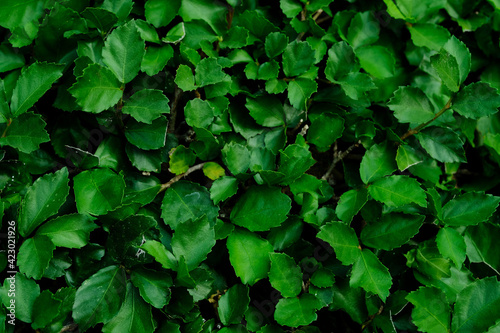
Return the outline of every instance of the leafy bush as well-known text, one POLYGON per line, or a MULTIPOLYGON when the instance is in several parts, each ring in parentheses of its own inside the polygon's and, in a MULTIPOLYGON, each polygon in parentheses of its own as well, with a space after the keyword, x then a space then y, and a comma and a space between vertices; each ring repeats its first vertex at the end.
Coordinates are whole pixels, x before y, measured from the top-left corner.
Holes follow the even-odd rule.
POLYGON ((3 236, 0 266, 6 276, 1 290, 0 326, 9 332, 35 330, 42 332, 86 331, 121 332, 397 332, 497 332, 500 328, 500 243, 499 206, 500 120, 499 0, 383 0, 283 0, 279 1, 153 0, 1 0, 0 13, 3 41, 0 47, 0 213, 3 236))

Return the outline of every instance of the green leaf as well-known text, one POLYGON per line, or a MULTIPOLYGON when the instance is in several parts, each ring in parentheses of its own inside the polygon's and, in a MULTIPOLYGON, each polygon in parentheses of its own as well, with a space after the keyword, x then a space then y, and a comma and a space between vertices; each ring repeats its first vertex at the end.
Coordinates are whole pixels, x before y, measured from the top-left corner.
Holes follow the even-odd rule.
POLYGON ((442 52, 431 57, 431 64, 438 74, 442 81, 450 91, 455 92, 459 91, 460 83, 460 75, 459 66, 456 58, 452 55, 446 51, 442 51, 442 52))
POLYGON ((428 97, 418 87, 405 86, 398 89, 388 103, 388 107, 394 112, 394 116, 402 123, 425 123, 434 117, 434 109, 428 97))
POLYGON ((71 248, 80 248, 86 245, 89 241, 90 232, 99 227, 93 223, 94 218, 88 215, 80 214, 71 214, 69 215, 64 215, 51 220, 42 225, 37 231, 36 235, 39 236, 43 235, 48 237, 56 246, 71 248))
POLYGON ((136 214, 121 219, 113 224, 109 229, 109 234, 107 244, 107 253, 112 257, 124 261, 133 256, 138 257, 137 253, 137 249, 145 240, 144 236, 148 231, 150 229, 158 225, 154 217, 136 214))
POLYGON ((307 140, 313 144, 319 147, 324 148, 331 146, 336 140, 342 136, 344 129, 344 119, 338 116, 327 113, 321 113, 318 117, 311 121, 311 125, 307 133, 307 140))
POLYGON ((302 5, 296 1, 294 0, 280 0, 280 7, 283 12, 287 18, 292 18, 298 15, 302 10, 302 5))
POLYGON ((368 188, 369 193, 374 199, 392 207, 397 207, 412 203, 415 203, 422 207, 426 207, 427 204, 425 191, 421 187, 417 180, 404 176, 397 175, 399 176, 392 176, 380 179, 371 184, 368 188))
POLYGON ((392 279, 388 270, 371 251, 367 249, 363 249, 360 254, 361 254, 353 266, 350 281, 350 287, 361 287, 368 292, 377 293, 384 303, 389 295, 389 290, 392 284, 392 279))
POLYGON ((13 91, 10 107, 13 117, 16 117, 25 112, 35 104, 50 88, 54 82, 62 76, 63 69, 62 65, 36 62, 22 71, 20 76, 13 91))
POLYGON ((138 122, 132 119, 128 121, 125 130, 125 136, 130 143, 144 150, 149 150, 158 149, 164 147, 166 142, 167 126, 168 123, 166 117, 162 116, 152 121, 150 125, 138 122))
POLYGON ((360 172, 361 180, 366 184, 374 181, 378 179, 391 174, 396 170, 395 155, 394 149, 386 142, 374 145, 364 154, 362 159, 359 172, 360 172))
POLYGON ((206 214, 209 221, 213 221, 218 214, 218 208, 213 203, 206 188, 194 183, 185 181, 180 181, 175 183, 165 191, 165 195, 163 199, 161 208, 162 212, 161 216, 165 223, 175 230, 180 224, 190 220, 196 220, 206 214))
POLYGON ((451 277, 451 265, 449 260, 442 257, 434 241, 432 240, 421 243, 417 249, 410 250, 405 256, 407 257, 407 266, 415 269, 420 273, 433 280, 439 280, 449 278, 451 277))
POLYGON ((177 260, 171 252, 166 249, 165 245, 157 241, 153 240, 148 240, 140 247, 143 249, 150 255, 159 263, 161 264, 163 268, 168 269, 177 269, 177 260))
POLYGON ((226 165, 230 172, 236 175, 246 172, 250 165, 250 153, 247 147, 235 142, 230 143, 225 145, 221 152, 222 152, 222 158, 225 165, 226 165))
POLYGON ((178 68, 176 72, 175 82, 181 90, 186 91, 190 91, 195 89, 196 88, 195 83, 195 79, 192 71, 190 67, 186 65, 181 64, 178 68))
POLYGON ((465 260, 466 256, 466 244, 463 236, 459 232, 454 229, 449 227, 445 227, 440 229, 436 237, 436 240, 439 251, 444 257, 452 260, 458 268, 461 268, 465 260))
POLYGON ((495 277, 490 277, 473 282, 459 293, 454 309, 452 321, 452 331, 457 333, 466 332, 484 332, 496 322, 500 308, 500 284, 495 277))
POLYGON ((197 86, 202 87, 209 85, 230 81, 230 77, 225 73, 223 72, 222 67, 215 58, 203 58, 197 65, 195 71, 195 78, 197 86))
POLYGON ((285 48, 282 61, 284 74, 288 77, 298 76, 308 71, 314 63, 314 51, 309 44, 310 43, 299 41, 294 41, 285 48))
POLYGON ((120 21, 125 20, 128 16, 132 10, 133 4, 132 0, 104 0, 101 7, 110 11, 116 14, 120 21))
POLYGON ((356 55, 360 62, 361 67, 369 74, 377 78, 382 79, 388 78, 393 76, 395 72, 395 60, 392 54, 384 47, 377 45, 367 46, 356 49, 356 55))
POLYGON ((82 108, 82 110, 97 113, 99 113, 113 106, 119 101, 123 94, 120 82, 110 70, 97 64, 91 64, 84 70, 83 75, 77 78, 77 82, 68 90, 82 108))
POLYGON ((55 246, 48 237, 41 235, 36 236, 25 240, 19 249, 17 261, 20 272, 24 274, 29 278, 40 279, 49 265, 49 262, 52 258, 55 246))
POLYGON ((250 115, 254 118, 257 123, 263 126, 270 127, 281 126, 285 124, 285 116, 284 112, 283 105, 278 98, 269 95, 266 95, 255 98, 247 98, 245 106, 250 111, 250 115))
POLYGON ((362 73, 350 73, 345 76, 339 79, 338 82, 345 93, 349 97, 354 100, 358 100, 362 98, 367 91, 377 88, 369 75, 362 73))
POLYGON ((438 51, 447 43, 450 38, 450 32, 445 28, 439 25, 431 23, 419 23, 407 27, 411 34, 411 38, 415 46, 422 47, 426 47, 431 50, 438 51))
POLYGON ((458 65, 459 73, 459 85, 463 83, 467 77, 471 69, 471 54, 465 44, 454 36, 452 36, 444 46, 443 49, 444 50, 455 58, 458 65))
POLYGON ((361 250, 357 236, 354 230, 350 227, 340 222, 331 222, 321 227, 316 237, 325 241, 331 245, 335 252, 336 257, 341 261, 343 265, 350 265, 357 261, 361 254, 361 250))
POLYGON ((283 297, 293 297, 298 296, 302 289, 302 272, 293 259, 285 253, 270 253, 271 266, 269 273, 269 280, 273 288, 279 291, 283 297))
POLYGON ((43 15, 44 3, 42 0, 4 0, 0 5, 0 25, 11 30, 16 27, 25 25, 27 23, 34 20, 37 20, 43 15))
POLYGON ((127 143, 125 150, 127 155, 131 162, 134 167, 141 171, 150 172, 159 172, 161 168, 161 163, 163 162, 161 150, 153 150, 145 151, 147 150, 142 150, 131 144, 127 143))
POLYGON ((213 183, 210 189, 210 197, 216 205, 220 202, 223 201, 236 194, 238 187, 238 181, 235 177, 224 176, 223 177, 216 179, 213 183))
POLYGON ((265 41, 265 50, 266 54, 269 58, 273 58, 279 55, 284 51, 288 44, 288 36, 282 33, 278 32, 274 32, 267 35, 265 41))
POLYGON ((117 313, 125 300, 126 292, 126 279, 125 270, 116 265, 112 265, 101 269, 96 273, 83 282, 76 292, 72 315, 73 318, 81 330, 85 330, 99 323, 108 323, 117 313))
POLYGON ((32 328, 37 329, 46 327, 49 323, 59 315, 62 304, 62 301, 54 297, 54 295, 48 290, 43 290, 40 294, 36 299, 33 305, 34 309, 32 318, 33 322, 32 324, 32 328))
POLYGON ((189 126, 199 128, 206 128, 214 121, 215 111, 208 101, 197 98, 189 101, 186 105, 184 109, 184 113, 186 118, 186 122, 189 126))
POLYGON ((402 145, 398 147, 398 148, 396 156, 396 160, 398 167, 399 171, 403 171, 412 166, 420 163, 424 161, 423 160, 418 154, 415 149, 408 145, 402 145))
POLYGON ((406 298, 409 301, 414 305, 412 312, 412 319, 421 332, 426 332, 446 333, 450 332, 451 315, 450 307, 447 303, 446 296, 444 292, 434 287, 420 287, 419 289, 410 293, 406 298))
POLYGON ((285 220, 291 208, 291 199, 286 195, 282 193, 280 189, 276 187, 258 186, 252 186, 247 190, 234 206, 231 212, 230 218, 232 223, 246 228, 252 231, 266 231, 281 224, 285 220))
POLYGON ((270 268, 270 262, 269 253, 273 252, 273 248, 271 244, 256 234, 242 229, 235 229, 227 239, 227 248, 229 252, 229 256, 230 262, 234 269, 236 274, 244 284, 254 285, 258 281, 268 276, 268 272, 270 268))
POLYGON ((334 44, 328 51, 328 57, 327 64, 325 70, 325 75, 327 79, 333 82, 348 74, 354 70, 356 66, 355 55, 353 50, 351 46, 343 41, 334 44))
POLYGON ((11 121, 13 122, 5 129, 3 134, 0 138, 0 145, 7 145, 17 149, 22 152, 28 154, 38 149, 40 144, 49 141, 50 139, 45 129, 46 124, 40 115, 30 112, 22 114, 11 121))
POLYGON ((203 20, 217 33, 224 31, 227 25, 226 20, 226 15, 227 7, 221 3, 219 4, 215 4, 210 0, 182 0, 182 4, 178 14, 183 18, 184 22, 189 22, 193 20, 203 20))
POLYGON ((176 227, 171 244, 173 253, 177 259, 183 256, 186 260, 186 264, 189 270, 192 270, 198 266, 207 257, 215 243, 215 232, 213 226, 210 225, 210 221, 205 216, 195 220, 191 220, 181 223, 176 227))
POLYGON ((469 192, 456 197, 446 203, 443 208, 442 221, 446 224, 451 226, 474 225, 486 221, 496 210, 500 202, 500 197, 493 196, 489 194, 469 192))
POLYGON ((117 16, 113 13, 107 10, 102 8, 98 8, 88 7, 80 14, 86 21, 89 27, 100 29, 101 33, 107 33, 118 21, 117 16))
POLYGON ((282 151, 280 151, 280 165, 277 171, 284 174, 285 178, 280 183, 285 185, 289 184, 304 174, 309 168, 313 166, 316 162, 312 157, 312 155, 308 148, 298 144, 290 144, 282 151))
POLYGON ((196 159, 196 157, 192 150, 183 146, 184 145, 180 145, 172 149, 169 153, 169 172, 174 174, 179 175, 186 172, 189 168, 189 167, 193 165, 196 159))
POLYGON ((138 73, 141 68, 141 64, 145 49, 145 44, 138 31, 134 21, 131 21, 115 29, 107 38, 102 51, 103 61, 111 70, 116 76, 120 82, 127 83, 137 76, 138 73))
POLYGON ((157 309, 162 309, 168 302, 170 298, 171 292, 169 288, 172 287, 173 283, 170 275, 162 271, 151 270, 139 267, 134 269, 131 274, 131 282, 137 287, 142 298, 157 309))
POLYGON ((340 197, 335 211, 337 216, 341 220, 345 223, 350 224, 353 218, 362 208, 368 200, 368 191, 364 188, 357 190, 353 189, 343 193, 340 197))
POLYGON ((422 146, 432 158, 444 163, 465 162, 465 153, 463 147, 463 143, 457 133, 448 128, 436 127, 429 127, 431 128, 426 128, 417 134, 416 136, 422 146))
POLYGON ((312 95, 317 91, 318 85, 315 81, 308 79, 298 78, 289 82, 288 89, 288 98, 291 105, 295 108, 299 110, 308 110, 308 101, 312 95))
POLYGON ((31 323, 33 315, 35 302, 40 293, 40 288, 34 280, 28 278, 23 274, 18 272, 14 276, 13 274, 4 279, 3 285, 0 289, 0 297, 5 307, 9 307, 11 304, 12 294, 11 288, 13 284, 15 287, 15 317, 20 320, 26 323, 31 323))
POLYGON ((367 246, 378 249, 382 249, 388 251, 401 246, 408 242, 411 238, 417 234, 426 216, 420 215, 412 215, 397 213, 390 213, 385 215, 379 221, 368 224, 361 232, 361 241, 367 246))
POLYGON ((487 83, 481 82, 477 82, 469 85, 462 89, 453 100, 452 109, 461 115, 468 118, 477 119, 481 117, 488 116, 497 113, 498 109, 500 106, 500 96, 495 88, 493 88, 487 83))
POLYGON ((21 204, 21 210, 19 216, 19 222, 18 229, 20 234, 24 237, 29 235, 41 224, 48 218, 57 213, 66 200, 69 193, 68 178, 69 173, 66 167, 52 174, 47 174, 37 179, 28 190, 21 204))
POLYGON ((218 312, 220 320, 223 325, 239 324, 243 318, 244 314, 248 308, 250 302, 249 291, 248 286, 240 284, 236 284, 228 289, 225 294, 221 296, 218 302, 218 312))
POLYGON ((379 23, 374 16, 372 12, 367 11, 365 12, 358 12, 353 18, 349 26, 347 35, 347 39, 350 45, 354 48, 371 44, 377 41, 379 37, 380 29, 379 23))
POLYGON ((500 230, 497 226, 485 223, 483 223, 476 226, 471 226, 467 228, 465 235, 466 251, 470 262, 484 263, 499 275, 500 269, 500 259, 497 252, 500 250, 500 244, 496 241, 500 235, 500 230))
POLYGON ((74 178, 74 188, 76 204, 79 213, 86 213, 94 215, 103 215, 112 210, 118 207, 121 203, 124 195, 125 183, 122 175, 118 175, 109 169, 95 169, 82 172, 74 178))
POLYGON ((158 0, 148 0, 145 4, 145 12, 146 20, 150 23, 157 28, 167 26, 177 14, 180 8, 181 4, 181 0, 166 1, 158 0))
POLYGON ((149 46, 146 50, 141 63, 141 71, 144 72, 150 76, 154 76, 164 69, 168 62, 173 56, 174 52, 173 48, 169 45, 164 45, 160 47, 153 46, 149 46))
POLYGON ((125 102, 122 111, 125 114, 130 114, 135 120, 149 124, 150 124, 164 113, 170 113, 169 100, 160 90, 148 89, 143 89, 131 96, 129 100, 125 102))
POLYGON ((145 333, 151 333, 155 331, 156 324, 152 316, 151 306, 142 299, 137 288, 132 285, 132 283, 127 283, 126 288, 126 295, 123 303, 117 314, 108 322, 106 322, 102 329, 102 332, 122 332, 129 331, 145 333))
POLYGON ((316 311, 322 307, 322 303, 314 295, 305 293, 299 297, 289 298, 283 298, 279 300, 275 310, 274 317, 278 324, 293 327, 300 327, 298 326, 308 325, 317 319, 316 311))

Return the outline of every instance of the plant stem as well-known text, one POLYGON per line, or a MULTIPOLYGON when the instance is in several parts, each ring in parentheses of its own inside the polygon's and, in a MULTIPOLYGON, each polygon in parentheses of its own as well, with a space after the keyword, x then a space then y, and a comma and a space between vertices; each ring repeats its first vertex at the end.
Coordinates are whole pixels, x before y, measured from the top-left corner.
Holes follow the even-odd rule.
POLYGON ((418 126, 413 129, 411 129, 404 134, 404 135, 399 138, 402 140, 404 140, 409 137, 416 134, 425 127, 427 126, 439 117, 451 107, 452 97, 450 97, 450 98, 444 107, 430 120, 418 126))
POLYGON ((339 155, 336 151, 334 154, 334 158, 332 163, 326 173, 322 176, 321 180, 327 180, 330 176, 334 169, 337 163, 344 159, 348 154, 357 147, 359 146, 360 142, 357 142, 349 147, 343 152, 339 155))
POLYGON ((9 118, 5 129, 1 136, 2 138, 6 136, 6 133, 8 129, 12 122, 12 118, 9 118))
POLYGON ((172 103, 170 113, 170 119, 167 132, 169 133, 173 133, 175 129, 176 117, 177 106, 183 91, 179 88, 176 85, 174 96, 174 100, 172 103))
POLYGON ((171 179, 166 183, 161 185, 161 187, 158 192, 159 193, 163 192, 165 190, 170 187, 170 186, 184 177, 195 171, 202 169, 206 162, 204 162, 191 167, 185 172, 179 175, 177 175, 171 179))

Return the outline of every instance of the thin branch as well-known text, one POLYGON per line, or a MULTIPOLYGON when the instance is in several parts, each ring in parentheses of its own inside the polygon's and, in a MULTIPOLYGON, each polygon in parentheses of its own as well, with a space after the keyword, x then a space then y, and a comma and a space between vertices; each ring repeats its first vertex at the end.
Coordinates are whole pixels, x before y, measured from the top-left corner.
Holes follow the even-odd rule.
POLYGON ((323 12, 323 10, 322 9, 318 9, 313 15, 312 18, 315 22, 318 18, 323 12))
POLYGON ((373 314, 374 315, 369 316, 368 320, 364 323, 362 325, 362 330, 363 330, 368 326, 369 326, 376 316, 380 315, 383 311, 384 309, 384 305, 381 305, 377 313, 373 314))
POLYGON ((172 103, 170 113, 170 119, 167 132, 169 133, 173 133, 175 129, 176 119, 176 113, 178 104, 183 92, 181 89, 176 86, 174 96, 174 100, 172 103))
POLYGON ((402 141, 411 136, 416 134, 425 127, 427 126, 439 117, 446 111, 451 108, 452 97, 450 97, 450 98, 444 107, 430 120, 425 123, 418 126, 413 129, 411 129, 408 131, 402 136, 400 138, 402 141))
POLYGON ((334 152, 334 158, 332 163, 326 173, 322 176, 321 180, 327 180, 330 176, 334 169, 337 163, 344 159, 344 158, 350 154, 350 152, 359 146, 360 142, 357 142, 349 147, 343 152, 339 154, 336 152, 334 152))
POLYGON ((7 131, 12 122, 12 120, 13 119, 9 118, 5 129, 1 136, 2 138, 6 136, 7 131))
POLYGON ((158 194, 162 192, 171 186, 176 182, 180 180, 184 177, 195 171, 202 169, 205 164, 205 162, 204 162, 202 163, 201 163, 189 168, 186 172, 176 176, 171 179, 166 183, 161 185, 161 189, 160 187, 158 194))

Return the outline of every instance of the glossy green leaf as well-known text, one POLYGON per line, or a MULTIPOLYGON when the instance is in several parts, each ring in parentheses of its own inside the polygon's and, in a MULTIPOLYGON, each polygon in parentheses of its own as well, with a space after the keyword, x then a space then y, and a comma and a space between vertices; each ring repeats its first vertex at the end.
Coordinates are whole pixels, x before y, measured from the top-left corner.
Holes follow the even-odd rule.
POLYGON ((236 175, 246 172, 250 165, 250 153, 247 147, 237 143, 232 142, 225 145, 221 152, 223 160, 230 172, 236 175))
POLYGON ((138 214, 123 218, 113 224, 109 229, 109 236, 106 245, 108 250, 108 254, 114 258, 125 260, 133 256, 138 257, 138 248, 145 240, 144 236, 149 230, 157 225, 156 220, 152 217, 138 214))
POLYGON ((405 255, 407 259, 407 266, 415 269, 420 273, 433 280, 439 280, 451 277, 451 265, 450 261, 442 256, 433 240, 431 240, 420 244, 418 248, 411 250, 405 255))
POLYGON ((372 90, 377 88, 370 76, 366 74, 362 73, 350 73, 338 80, 338 82, 345 93, 349 97, 354 100, 359 100, 364 96, 367 91, 372 90))
POLYGON ((148 0, 145 5, 145 14, 147 21, 153 25, 157 28, 162 27, 168 25, 177 14, 177 13, 180 8, 181 4, 180 0, 169 1, 167 2, 159 0, 148 0))
POLYGON ((421 187, 417 180, 405 176, 401 176, 392 176, 380 179, 371 184, 368 188, 369 194, 376 200, 384 203, 389 206, 398 207, 407 204, 414 203, 422 207, 426 207, 427 204, 425 191, 421 187))
POLYGON ((280 192, 280 188, 263 186, 254 186, 249 188, 233 207, 230 217, 232 223, 246 228, 252 231, 265 231, 278 226, 285 220, 291 208, 291 199, 286 195, 280 192))
POLYGON ((297 297, 302 289, 302 273, 300 269, 292 258, 286 254, 282 253, 271 253, 270 255, 271 265, 269 273, 269 280, 272 286, 281 293, 282 297, 297 297))
POLYGON ((344 120, 337 116, 324 113, 318 117, 313 120, 307 134, 308 141, 320 147, 328 147, 334 143, 337 139, 341 137, 344 130, 344 120))
POLYGON ((453 314, 452 323, 452 332, 483 332, 493 325, 497 319, 497 314, 500 309, 500 283, 493 277, 477 280, 464 289, 459 293, 453 314))
POLYGON ((124 194, 125 183, 122 176, 116 174, 109 169, 94 169, 82 172, 74 178, 74 189, 77 209, 80 214, 87 213, 94 215, 103 215, 116 208, 121 204, 124 194))
POLYGON ((356 49, 356 55, 360 62, 361 67, 368 73, 373 76, 377 78, 382 79, 388 78, 393 76, 395 72, 395 60, 391 53, 385 48, 381 46, 375 45, 373 46, 367 46, 356 49))
POLYGON ((195 88, 195 79, 192 71, 190 67, 186 65, 181 64, 178 68, 176 73, 175 82, 178 86, 178 87, 184 91, 188 91, 196 89, 195 88))
POLYGON ((444 205, 442 219, 445 224, 452 226, 471 225, 475 225, 486 220, 491 216, 498 206, 500 202, 500 198, 495 196, 479 193, 469 192, 454 198, 444 205))
POLYGON ((297 76, 302 74, 309 70, 309 69, 314 63, 314 51, 311 47, 307 42, 298 41, 294 41, 291 43, 284 49, 282 65, 283 63, 283 70, 286 76, 289 77, 297 76))
POLYGON ((465 260, 466 256, 466 244, 464 238, 458 231, 454 229, 449 227, 441 228, 436 237, 437 246, 440 252, 444 257, 452 260, 458 268, 461 268, 465 260))
POLYGON ((465 235, 465 239, 467 255, 470 261, 470 262, 481 263, 485 264, 498 274, 500 271, 500 259, 497 254, 500 248, 499 244, 496 240, 500 234, 500 230, 497 226, 485 223, 483 223, 476 226, 471 226, 467 228, 465 235))
POLYGON ((371 251, 367 249, 363 249, 360 253, 359 257, 353 266, 350 281, 350 287, 361 287, 368 292, 371 292, 378 295, 384 302, 389 295, 389 290, 392 284, 392 279, 388 270, 371 251))
POLYGON ((102 4, 102 8, 106 9, 111 12, 115 13, 119 20, 123 20, 128 17, 133 7, 133 3, 132 0, 104 0, 102 4))
POLYGON ((227 199, 237 193, 238 186, 238 182, 236 178, 227 176, 223 176, 223 177, 216 179, 213 183, 210 189, 210 197, 214 202, 216 204, 227 199))
POLYGON ((23 70, 17 82, 12 94, 12 98, 10 106, 12 114, 15 117, 25 112, 35 104, 50 88, 54 82, 62 76, 63 67, 61 65, 46 63, 40 63, 36 62, 23 70))
POLYGON ((141 71, 144 72, 150 76, 154 76, 164 69, 167 64, 173 56, 174 52, 173 48, 169 45, 164 45, 159 47, 153 46, 149 46, 146 50, 141 63, 141 71))
POLYGON ((390 109, 394 112, 394 116, 402 123, 424 123, 434 117, 434 109, 429 99, 419 88, 408 86, 404 87, 401 87, 395 92, 388 105, 390 109))
POLYGON ((97 228, 97 225, 93 223, 94 218, 88 215, 80 214, 71 214, 57 217, 45 223, 37 230, 36 235, 43 235, 48 237, 54 245, 69 248, 80 248, 86 245, 89 241, 90 232, 97 228))
POLYGON ((189 167, 193 165, 196 159, 196 157, 192 150, 181 145, 180 145, 175 148, 169 152, 169 171, 174 174, 179 175, 186 172, 189 168, 189 167))
POLYGON ((47 268, 52 257, 55 246, 48 237, 41 235, 36 236, 25 240, 19 249, 17 261, 20 272, 24 274, 29 278, 40 279, 47 268))
POLYGON ((102 269, 87 279, 77 290, 73 307, 72 317, 83 331, 100 323, 107 323, 118 313, 125 300, 126 292, 126 281, 125 270, 116 265, 112 265, 102 269))
POLYGON ((265 50, 266 54, 269 58, 273 58, 279 55, 284 51, 288 44, 288 38, 285 34, 278 32, 274 32, 267 35, 265 41, 265 50))
POLYGON ((443 49, 448 53, 455 58, 458 65, 459 75, 459 84, 462 84, 466 79, 471 69, 471 56, 470 52, 465 44, 454 36, 452 36, 444 46, 443 49))
POLYGON ((173 284, 171 277, 167 273, 143 268, 135 268, 131 274, 131 281, 134 286, 138 288, 141 296, 144 300, 155 308, 162 309, 169 301, 171 293, 170 288, 173 284))
POLYGON ((322 307, 320 302, 313 294, 303 294, 302 296, 293 298, 283 298, 278 301, 274 315, 275 320, 281 325, 285 325, 291 327, 297 327, 305 325, 308 325, 317 319, 316 311, 322 307))
POLYGON ((437 73, 441 79, 443 83, 450 91, 455 92, 459 91, 460 81, 460 75, 459 66, 456 58, 452 55, 446 51, 442 51, 442 52, 431 57, 431 64, 434 69, 437 73))
POLYGON ((282 151, 280 151, 280 165, 277 171, 285 174, 285 179, 280 182, 283 184, 289 184, 304 174, 308 169, 314 165, 316 161, 312 157, 311 152, 305 147, 298 144, 290 144, 282 151))
POLYGON ((186 264, 189 270, 196 268, 207 257, 215 243, 215 232, 213 226, 210 225, 210 221, 205 217, 195 220, 190 220, 177 225, 171 244, 173 253, 177 259, 183 256, 186 260, 186 264))
POLYGON ((44 2, 40 0, 24 0, 20 1, 12 0, 7 0, 2 2, 0 6, 0 12, 2 13, 0 16, 0 25, 9 29, 13 29, 14 28, 25 24, 33 20, 38 20, 42 16, 43 12, 44 2))
POLYGON ((129 22, 113 30, 106 40, 102 53, 103 61, 111 70, 116 76, 121 83, 129 83, 138 73, 141 67, 141 63, 145 50, 145 44, 138 31, 134 21, 129 22))
POLYGON ((120 82, 110 70, 97 64, 91 64, 84 70, 83 75, 77 78, 77 82, 68 90, 82 108, 82 110, 97 113, 99 113, 115 105, 119 101, 123 94, 120 82))
POLYGON ((17 149, 24 153, 31 153, 38 149, 40 144, 50 140, 49 136, 45 129, 46 124, 40 115, 29 112, 21 115, 13 120, 11 124, 6 128, 3 134, 0 138, 0 145, 7 145, 17 149))
POLYGON ((236 284, 227 290, 225 294, 220 297, 218 304, 218 313, 222 324, 226 325, 235 324, 239 324, 241 321, 245 312, 248 308, 250 302, 249 291, 248 287, 244 285, 240 284, 236 284))
POLYGON ((379 23, 374 16, 372 12, 365 11, 367 12, 358 12, 353 18, 349 26, 347 35, 347 39, 350 45, 354 48, 371 44, 377 41, 379 37, 380 29, 379 23))
POLYGON ((408 242, 411 238, 417 234, 426 216, 420 215, 412 215, 396 213, 391 213, 383 216, 380 220, 369 224, 361 231, 361 241, 366 245, 377 249, 381 249, 389 251, 393 249, 401 246, 408 242))
POLYGON ((11 306, 12 293, 11 288, 13 284, 15 287, 15 317, 20 320, 26 323, 31 323, 33 315, 35 302, 40 293, 40 287, 34 280, 27 278, 24 274, 17 272, 19 273, 13 274, 4 279, 3 285, 0 289, 0 297, 5 307, 11 306))
POLYGON ((29 189, 21 205, 21 210, 19 216, 19 222, 18 229, 21 235, 25 237, 32 233, 34 230, 48 218, 56 214, 65 201, 69 193, 68 178, 69 173, 66 167, 54 173, 45 175, 37 179, 29 189))
POLYGON ((360 174, 361 178, 364 183, 369 183, 390 174, 396 170, 395 155, 394 149, 388 143, 381 143, 383 144, 373 145, 364 155, 360 167, 360 174))
POLYGON ((435 127, 431 127, 423 130, 419 133, 416 136, 422 146, 430 156, 438 161, 446 163, 465 162, 465 153, 463 147, 463 143, 458 135, 452 130, 448 128, 435 127))
POLYGON ((448 41, 450 37, 450 32, 445 28, 439 25, 431 23, 420 23, 409 26, 409 30, 411 34, 411 38, 414 44, 419 47, 426 47, 432 50, 439 51, 448 41))
POLYGON ((145 89, 139 91, 130 97, 130 99, 123 105, 122 112, 125 114, 129 114, 138 121, 150 124, 164 113, 170 113, 169 100, 160 90, 150 89, 145 89))
POLYGON ((491 87, 488 83, 478 82, 469 85, 462 89, 461 90, 453 101, 453 110, 465 117, 475 119, 485 116, 489 116, 496 113, 500 105, 500 97, 496 89, 491 87))
POLYGON ((357 236, 354 229, 340 222, 331 222, 321 227, 317 235, 317 238, 322 239, 332 246, 335 252, 336 257, 341 261, 343 265, 350 265, 357 261, 361 254, 361 250, 357 236))
POLYGON ((423 157, 419 156, 415 149, 408 145, 402 145, 398 147, 396 158, 396 162, 400 171, 404 171, 410 167, 423 162, 423 157))
POLYGON ((451 318, 450 307, 447 303, 445 294, 440 290, 434 287, 420 287, 419 289, 410 293, 406 298, 409 301, 414 305, 412 312, 412 317, 419 330, 423 332, 439 332, 446 333, 450 331, 451 318))
POLYGON ((177 269, 177 261, 173 254, 168 250, 166 248, 163 244, 157 241, 153 240, 148 240, 140 247, 143 249, 149 254, 166 269, 177 269))
POLYGON ((227 239, 227 248, 229 252, 229 256, 230 262, 236 274, 244 284, 254 285, 258 281, 268 276, 268 272, 270 268, 270 262, 269 253, 273 252, 273 248, 271 244, 256 234, 242 229, 235 229, 227 239))
POLYGON ((202 87, 209 85, 220 83, 226 81, 230 81, 230 77, 225 73, 223 72, 222 67, 215 58, 203 58, 197 65, 195 71, 195 78, 197 86, 202 87))
POLYGON ((335 43, 328 51, 328 58, 325 73, 326 78, 331 81, 335 81, 340 78, 349 73, 354 69, 356 65, 354 52, 351 46, 345 42, 341 41, 343 42, 335 43))
POLYGON ((343 193, 340 197, 340 199, 336 207, 336 214, 340 220, 341 220, 345 223, 350 224, 353 218, 362 208, 368 200, 368 193, 366 189, 362 188, 358 190, 353 189, 343 193))
POLYGON ((203 172, 209 179, 214 180, 224 176, 225 172, 224 168, 217 163, 215 162, 208 162, 203 165, 203 172))
POLYGON ((46 327, 52 320, 58 316, 62 305, 62 301, 54 297, 54 295, 48 290, 43 290, 37 298, 34 303, 34 307, 32 328, 37 329, 46 327))
POLYGON ((285 124, 285 116, 283 106, 279 99, 272 96, 266 95, 261 97, 253 98, 247 98, 246 104, 246 108, 250 111, 250 115, 254 118, 257 123, 263 126, 269 127, 280 126, 285 124))
POLYGON ((164 116, 160 116, 160 117, 152 121, 151 125, 140 123, 134 120, 129 120, 126 126, 125 136, 130 143, 136 146, 141 149, 145 150, 149 150, 162 148, 165 144, 166 140, 167 126, 167 120, 164 116))
POLYGON ((214 119, 215 111, 213 107, 205 100, 197 99, 193 99, 188 102, 185 107, 184 110, 186 121, 190 126, 200 128, 206 128, 212 123, 214 119))
POLYGON ((162 212, 161 216, 165 223, 175 230, 180 224, 190 220, 195 220, 206 214, 209 221, 213 221, 218 214, 218 209, 211 200, 207 189, 197 184, 185 181, 178 181, 166 190, 161 206, 162 212))

